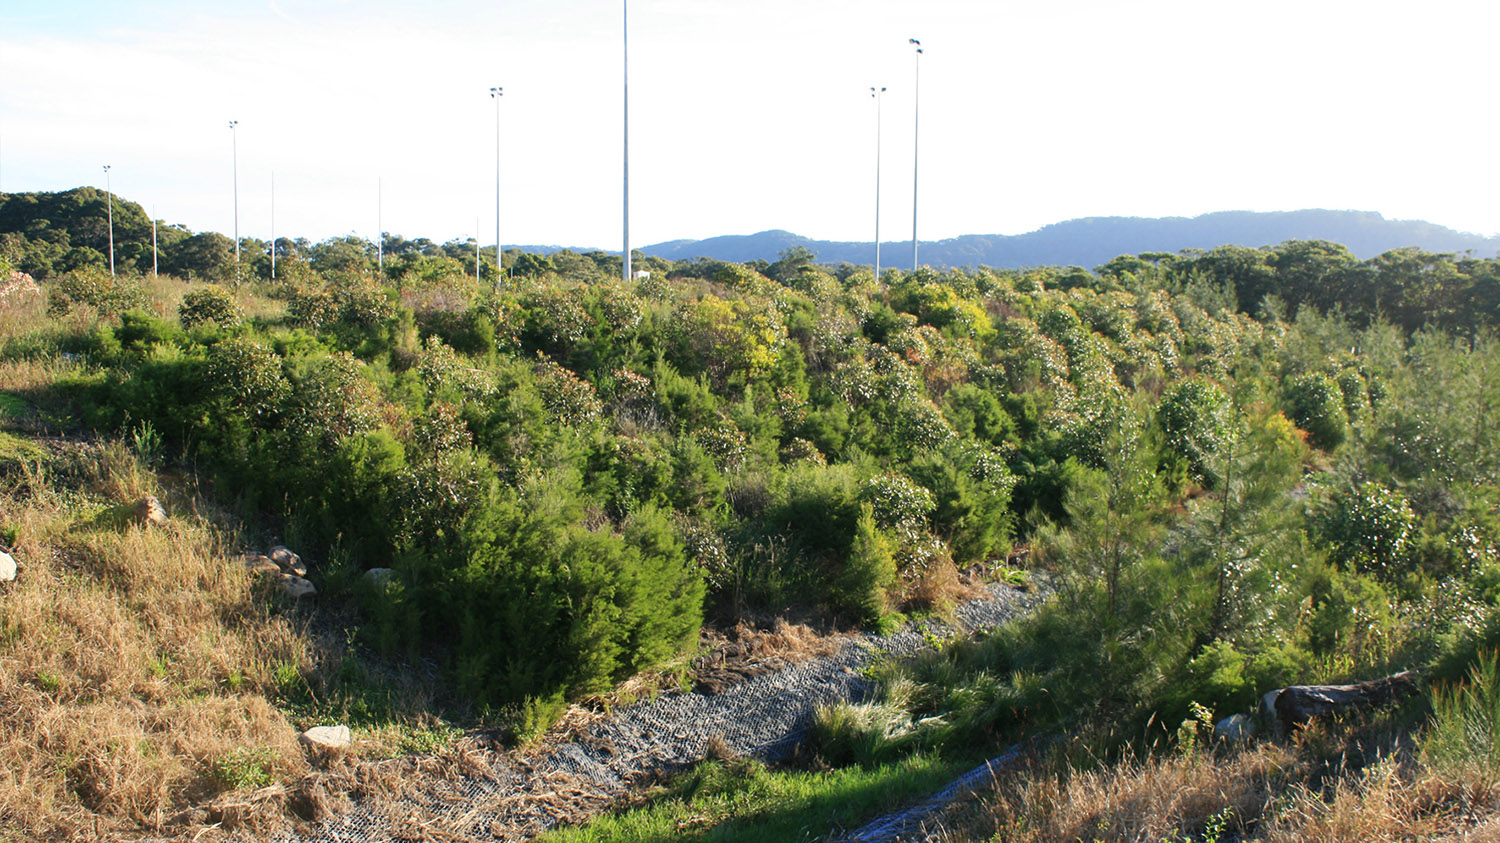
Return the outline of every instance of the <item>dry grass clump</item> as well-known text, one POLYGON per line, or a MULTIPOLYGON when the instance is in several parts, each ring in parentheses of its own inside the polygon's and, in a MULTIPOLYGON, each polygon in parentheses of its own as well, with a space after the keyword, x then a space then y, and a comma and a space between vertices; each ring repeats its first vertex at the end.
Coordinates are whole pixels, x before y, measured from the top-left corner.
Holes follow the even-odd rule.
POLYGON ((0 461, 0 527, 14 531, 12 554, 22 567, 17 581, 0 585, 0 765, 0 828, 22 839, 111 839, 144 832, 172 834, 172 818, 183 808, 221 793, 293 779, 308 771, 294 726, 272 702, 278 684, 314 671, 313 647, 304 625, 260 593, 238 562, 235 535, 195 513, 194 502, 159 490, 123 447, 71 443, 34 462, 0 461), (174 516, 168 527, 149 529, 107 516, 147 491, 161 496, 174 516))
POLYGON ((985 839, 989 834, 1006 841, 1036 841, 1081 840, 1100 843, 1171 840, 1178 831, 1201 835, 1208 821, 1228 808, 1233 819, 1242 822, 1259 818, 1271 796, 1295 770, 1295 755, 1283 746, 1265 745, 1222 759, 1207 753, 1126 762, 1093 770, 1069 771, 1058 761, 1047 760, 1001 781, 983 821, 977 819, 972 839, 985 839))
POLYGON ((942 840, 1036 841, 1086 841, 1090 843, 1177 843, 1192 840, 1267 841, 1271 843, 1348 843, 1400 840, 1500 841, 1500 783, 1479 778, 1460 780, 1423 767, 1403 751, 1355 772, 1311 761, 1306 746, 1262 742, 1241 750, 1164 755, 1083 770, 1072 768, 1060 757, 1044 758, 1002 777, 981 802, 951 811, 942 840))
POLYGON ((813 659, 834 654, 846 644, 846 636, 821 634, 807 625, 793 624, 778 618, 769 629, 757 628, 743 621, 722 632, 705 627, 700 644, 702 653, 692 661, 690 676, 696 691, 712 694, 759 675, 813 659))

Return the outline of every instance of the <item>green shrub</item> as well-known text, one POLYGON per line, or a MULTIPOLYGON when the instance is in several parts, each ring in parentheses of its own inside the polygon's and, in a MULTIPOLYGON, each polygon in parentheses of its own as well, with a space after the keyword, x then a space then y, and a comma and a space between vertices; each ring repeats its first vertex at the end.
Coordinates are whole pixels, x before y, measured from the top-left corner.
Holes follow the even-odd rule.
POLYGON ((887 591, 897 580, 897 568, 890 543, 880 532, 876 525, 871 504, 864 503, 861 509, 847 557, 840 571, 833 581, 830 596, 835 606, 846 612, 859 623, 867 625, 876 623, 888 609, 887 591))
POLYGON ((1466 682, 1435 686, 1431 692, 1432 716, 1420 739, 1424 760, 1445 772, 1461 775, 1477 772, 1490 777, 1500 773, 1500 667, 1495 651, 1480 655, 1469 671, 1466 682))
POLYGON ((1300 428, 1308 433, 1311 444, 1324 450, 1332 450, 1344 441, 1347 434, 1348 418, 1344 403, 1344 393, 1332 379, 1322 374, 1309 373, 1294 378, 1287 386, 1287 402, 1292 418, 1300 428))
POLYGON ((528 700, 593 693, 684 648, 695 640, 702 615, 702 582, 661 515, 647 511, 629 520, 623 533, 591 531, 570 522, 568 511, 554 511, 547 502, 497 498, 470 519, 468 559, 453 579, 450 611, 459 611, 457 646, 459 683, 472 698, 494 705, 521 705, 528 700))
POLYGON ((876 522, 882 527, 893 531, 902 536, 913 536, 924 528, 928 515, 934 511, 937 505, 932 492, 904 475, 888 472, 868 478, 860 487, 859 500, 871 505, 876 522))
POLYGON ((225 328, 232 327, 240 322, 244 315, 233 294, 218 285, 206 285, 189 290, 185 293, 179 306, 179 320, 184 328, 191 328, 199 325, 210 324, 225 328))
POLYGON ((281 360, 266 346, 249 337, 235 337, 214 345, 208 353, 206 376, 212 387, 243 413, 253 417, 270 417, 280 412, 291 391, 291 386, 283 371, 281 360))
POLYGON ((115 337, 120 343, 124 351, 142 353, 159 346, 182 343, 184 338, 181 329, 167 321, 153 316, 141 310, 129 310, 120 314, 120 326, 115 332, 115 337))
POLYGON ((78 305, 92 306, 101 315, 113 315, 129 309, 145 307, 149 301, 149 296, 138 280, 121 276, 113 276, 103 267, 84 267, 60 275, 50 282, 48 312, 54 315, 65 314, 78 305))
POLYGON ((1399 581, 1408 567, 1411 546, 1418 533, 1417 519, 1406 500, 1400 493, 1377 483, 1364 483, 1351 490, 1336 492, 1325 505, 1316 523, 1322 538, 1331 548, 1330 560, 1337 564, 1375 575, 1389 582, 1399 581))
POLYGON ((1231 409, 1228 399, 1218 386, 1205 380, 1192 379, 1180 382, 1169 388, 1157 405, 1156 421, 1164 437, 1164 446, 1172 457, 1184 462, 1193 481, 1201 484, 1212 485, 1219 481, 1211 466, 1211 459, 1226 443, 1231 435, 1227 417, 1231 409))

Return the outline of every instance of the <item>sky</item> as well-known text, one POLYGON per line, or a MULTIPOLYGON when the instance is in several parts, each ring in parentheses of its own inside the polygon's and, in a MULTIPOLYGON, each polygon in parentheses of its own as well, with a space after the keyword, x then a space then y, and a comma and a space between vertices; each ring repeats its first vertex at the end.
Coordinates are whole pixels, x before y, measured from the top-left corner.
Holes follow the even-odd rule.
MULTIPOLYGON (((1017 234, 1083 216, 1191 216, 1219 210, 1355 209, 1492 236, 1500 232, 1500 179, 1493 164, 1498 125, 1491 39, 1500 28, 1500 2, 1308 0, 635 0, 629 4, 630 217, 631 245, 782 229, 818 239, 873 241, 878 137, 881 240, 911 238, 915 158, 918 234, 923 241, 973 234, 1017 234), (878 117, 870 86, 886 86, 878 117)), ((200 230, 234 232, 237 176, 239 232, 262 239, 277 236, 374 236, 380 229, 410 238, 496 240, 496 105, 488 88, 503 86, 499 108, 499 239, 505 243, 621 248, 622 0, 0 0, 0 191, 61 190, 105 183, 158 218, 200 230)))

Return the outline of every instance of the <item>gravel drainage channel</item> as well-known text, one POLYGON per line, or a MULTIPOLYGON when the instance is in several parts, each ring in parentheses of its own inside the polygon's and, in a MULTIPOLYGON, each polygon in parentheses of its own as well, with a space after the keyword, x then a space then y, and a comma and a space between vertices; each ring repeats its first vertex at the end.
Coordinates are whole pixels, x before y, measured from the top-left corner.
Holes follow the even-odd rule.
MULTIPOLYGON (((838 652, 747 679, 713 693, 670 693, 617 709, 572 730, 573 740, 526 752, 470 754, 464 775, 422 777, 392 798, 372 799, 283 839, 325 843, 401 840, 525 840, 559 823, 596 814, 644 782, 702 759, 711 740, 734 753, 773 761, 787 756, 801 741, 817 706, 857 698, 869 688, 861 670, 880 656, 914 654, 929 646, 930 636, 952 634, 953 626, 929 619, 887 636, 851 636, 838 652)), ((995 627, 1029 610, 1041 597, 996 584, 987 596, 962 603, 955 611, 958 626, 967 632, 995 627)))

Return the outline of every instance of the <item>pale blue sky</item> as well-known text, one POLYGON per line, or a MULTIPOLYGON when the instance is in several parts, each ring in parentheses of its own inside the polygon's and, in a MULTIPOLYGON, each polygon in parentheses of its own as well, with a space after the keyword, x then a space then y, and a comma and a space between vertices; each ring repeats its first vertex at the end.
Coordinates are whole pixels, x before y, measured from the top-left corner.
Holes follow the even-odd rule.
MULTIPOLYGON (((1500 232, 1491 150, 1497 127, 1490 39, 1500 28, 1500 4, 1465 2, 1082 0, 998 3, 975 0, 637 0, 631 5, 632 243, 783 228, 820 239, 873 238, 874 110, 867 87, 885 84, 882 239, 901 240, 911 232, 912 57, 906 38, 923 40, 920 233, 924 241, 972 233, 1020 233, 1059 220, 1090 215, 1188 215, 1226 209, 1350 208, 1430 221, 1483 234, 1500 232)), ((0 0, 0 190, 52 190, 103 182, 102 164, 111 164, 114 190, 196 230, 232 230, 231 141, 227 120, 238 119, 241 233, 269 236, 271 171, 276 172, 276 233, 320 238, 350 232, 374 236, 380 178, 385 230, 440 240, 474 235, 494 242, 494 106, 485 89, 502 84, 502 241, 620 248, 620 2, 616 0, 510 0, 472 2, 0 0)))

